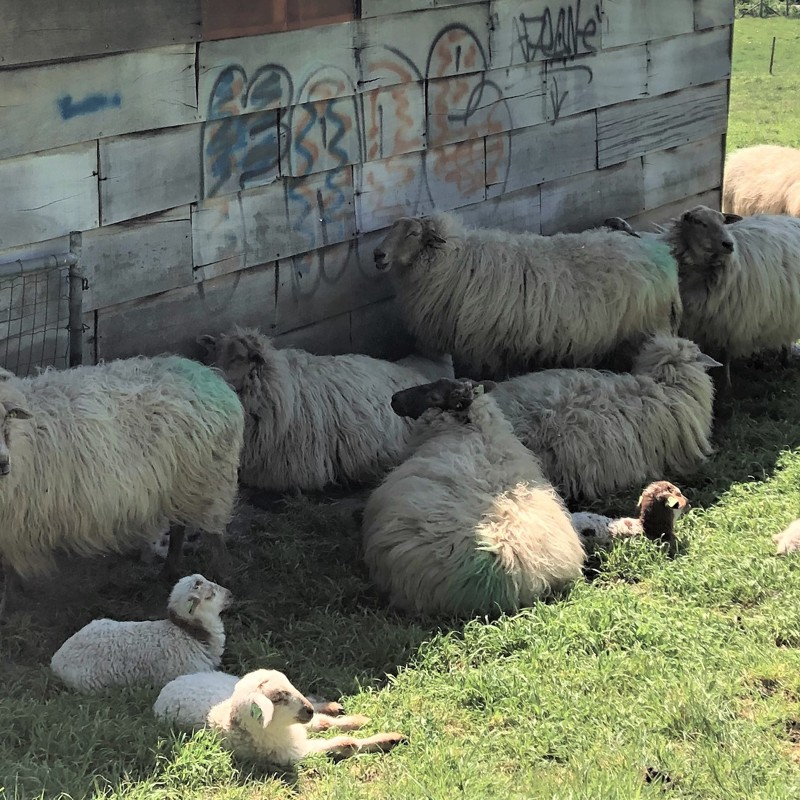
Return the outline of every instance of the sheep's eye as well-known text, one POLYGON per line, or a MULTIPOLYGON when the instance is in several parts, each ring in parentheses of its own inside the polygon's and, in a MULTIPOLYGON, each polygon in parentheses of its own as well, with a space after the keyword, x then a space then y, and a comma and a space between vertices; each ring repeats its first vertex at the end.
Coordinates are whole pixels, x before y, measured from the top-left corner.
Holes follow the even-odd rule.
POLYGON ((409 236, 420 237, 421 235, 421 231, 417 230, 410 230, 408 233, 409 236))
POLYGON ((25 413, 20 409, 16 408, 13 408, 7 411, 7 418, 14 419, 18 419, 24 417, 25 413))

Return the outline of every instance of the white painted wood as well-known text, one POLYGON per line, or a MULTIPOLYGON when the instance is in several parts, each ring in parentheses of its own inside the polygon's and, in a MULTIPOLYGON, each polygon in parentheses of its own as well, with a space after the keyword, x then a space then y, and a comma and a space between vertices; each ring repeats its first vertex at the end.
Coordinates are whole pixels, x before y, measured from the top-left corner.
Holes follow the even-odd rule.
POLYGON ((734 0, 694 0, 694 14, 695 30, 699 30, 722 25, 732 25, 734 21, 734 0))
POLYGON ((99 144, 100 164, 100 204, 102 225, 107 225, 194 202, 200 198, 200 169, 201 125, 194 125, 101 140, 99 144))
POLYGON ((649 209, 643 213, 627 219, 635 230, 646 231, 656 230, 656 225, 663 224, 677 216, 685 210, 700 204, 719 210, 721 202, 721 189, 714 188, 701 193, 689 196, 671 203, 653 209, 649 209))
MULTIPOLYGON (((643 158, 644 174, 644 192, 645 208, 655 208, 674 202, 679 202, 688 195, 694 195, 722 185, 722 162, 725 143, 719 134, 706 139, 683 146, 646 154, 643 158)), ((614 214, 620 216, 625 214, 614 214)))
POLYGON ((604 108, 597 111, 597 145, 599 166, 603 167, 624 161, 647 152, 669 148, 700 140, 725 131, 727 122, 727 80, 706 86, 690 88, 670 94, 604 108))
POLYGON ((642 212, 645 208, 642 161, 639 157, 624 164, 568 177, 557 181, 541 184, 541 233, 548 235, 558 232, 577 232, 601 225, 604 220, 611 216, 625 217, 642 212))
POLYGON ((432 9, 434 6, 434 0, 361 0, 361 18, 364 19, 392 14, 397 14, 415 10, 432 9))
POLYGON ((362 93, 360 99, 364 130, 364 161, 371 161, 426 149, 425 97, 422 83, 396 84, 386 88, 362 93))
POLYGON ((731 29, 726 27, 705 31, 652 42, 647 45, 648 56, 647 87, 650 95, 657 95, 691 86, 698 85, 729 78, 731 72, 730 41, 731 29))
POLYGON ((527 232, 540 233, 540 223, 541 203, 539 186, 532 186, 462 207, 457 208, 456 212, 468 227, 498 228, 515 233, 527 232))
POLYGON ((96 143, 91 142, 28 156, 0 161, 0 184, 3 196, 0 206, 0 248, 8 248, 61 236, 73 230, 86 230, 98 226, 98 204, 96 143))
POLYGON ((690 32, 694 30, 694 0, 603 0, 604 20, 602 39, 604 48, 644 42, 690 32))
POLYGON ((58 64, 29 67, 3 72, 0 88, 0 158, 82 142, 101 137, 179 125, 197 120, 194 74, 195 45, 173 45, 162 48, 58 64))

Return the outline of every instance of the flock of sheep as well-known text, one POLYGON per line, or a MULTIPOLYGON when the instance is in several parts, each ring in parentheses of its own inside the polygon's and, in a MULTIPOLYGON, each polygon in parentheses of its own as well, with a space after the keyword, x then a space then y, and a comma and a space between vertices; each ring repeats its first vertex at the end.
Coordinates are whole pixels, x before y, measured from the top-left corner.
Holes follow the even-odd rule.
MULTIPOLYGON (((654 233, 636 232, 621 218, 584 233, 544 236, 465 228, 453 213, 397 220, 375 252, 376 269, 389 270, 419 353, 393 364, 362 355, 318 356, 295 349, 278 349, 259 331, 242 329, 200 338, 208 366, 177 356, 142 357, 19 378, 0 368, 0 550, 5 576, 1 614, 15 598, 15 580, 47 572, 58 549, 87 554, 129 549, 155 539, 171 525, 164 572, 179 577, 186 528, 203 534, 214 553, 212 577, 224 585, 229 579, 224 538, 239 483, 279 493, 378 482, 365 505, 362 522, 364 560, 375 587, 398 609, 427 616, 490 614, 518 610, 580 578, 588 550, 628 536, 646 536, 675 552, 674 523, 689 505, 679 488, 658 478, 668 473, 688 474, 710 455, 714 412, 730 385, 730 360, 768 350, 788 351, 800 334, 800 218, 800 167, 800 151, 763 145, 731 155, 726 172, 724 214, 701 205, 687 210, 654 233), (567 508, 634 486, 643 488, 635 518, 615 519, 567 508), (716 391, 709 369, 724 366, 716 391)), ((52 658, 51 668, 72 689, 88 692, 140 682, 161 688, 153 711, 183 727, 212 726, 241 758, 287 765, 312 752, 386 751, 404 738, 397 733, 315 740, 306 731, 360 728, 367 719, 342 715, 341 706, 304 697, 281 672, 258 670, 240 678, 218 671, 226 640, 220 615, 230 602, 230 591, 198 574, 179 579, 170 596, 167 619, 151 622, 96 620, 69 638, 52 658)), ((800 548, 798 523, 776 538, 779 553, 800 548)))

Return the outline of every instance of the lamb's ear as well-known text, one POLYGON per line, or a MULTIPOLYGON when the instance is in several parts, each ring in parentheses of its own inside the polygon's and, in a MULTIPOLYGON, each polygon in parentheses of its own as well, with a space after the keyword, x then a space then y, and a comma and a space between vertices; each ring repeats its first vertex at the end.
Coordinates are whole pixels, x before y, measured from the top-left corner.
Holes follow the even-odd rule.
POLYGON ((211 335, 202 335, 196 338, 196 343, 204 347, 209 355, 214 354, 216 350, 217 338, 211 335))
POLYGON ((704 353, 700 352, 696 359, 696 363, 708 368, 721 367, 724 365, 704 353))
POLYGON ((188 614, 192 615, 201 601, 200 595, 194 592, 189 595, 188 602, 188 614))
POLYGON ((252 694, 247 699, 245 703, 245 712, 253 719, 261 723, 262 727, 266 728, 273 717, 274 707, 271 701, 261 694, 252 694))
POLYGON ((726 225, 735 223, 743 220, 743 217, 735 214, 726 213, 722 216, 724 216, 724 221, 726 225))

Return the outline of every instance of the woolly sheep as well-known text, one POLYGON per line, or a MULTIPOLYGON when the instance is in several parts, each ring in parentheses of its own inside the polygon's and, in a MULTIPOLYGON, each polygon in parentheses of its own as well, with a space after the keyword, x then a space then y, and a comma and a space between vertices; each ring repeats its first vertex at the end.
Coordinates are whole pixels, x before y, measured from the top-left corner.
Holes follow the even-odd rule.
POLYGON ((613 518, 589 512, 576 512, 571 515, 572 524, 585 546, 606 546, 615 540, 637 536, 644 536, 653 541, 667 544, 669 553, 674 554, 676 550, 676 542, 674 532, 674 524, 689 507, 688 501, 678 487, 666 481, 659 481, 649 484, 643 491, 637 503, 638 518, 613 518))
POLYGON ((373 582, 388 594, 391 605, 423 615, 464 615, 516 610, 563 587, 580 577, 585 554, 561 500, 545 479, 536 458, 519 441, 491 396, 485 394, 494 384, 444 379, 394 394, 391 406, 400 414, 406 406, 426 409, 415 424, 408 456, 369 497, 363 516, 364 557, 373 582))
POLYGON ((208 360, 221 370, 238 394, 246 412, 245 438, 240 475, 243 484, 274 491, 301 490, 320 490, 329 484, 367 482, 378 478, 399 461, 410 430, 410 424, 392 414, 389 404, 393 392, 429 379, 418 367, 424 363, 427 374, 452 374, 452 364, 415 358, 409 359, 410 367, 360 355, 316 356, 298 349, 275 349, 271 339, 252 329, 240 329, 219 337, 203 336, 198 341, 208 349, 208 360))
POLYGON ((774 215, 786 214, 800 217, 800 149, 774 145, 758 145, 733 152, 727 158, 725 168, 722 207, 724 212, 745 216, 761 214, 774 215))
MULTIPOLYGON (((230 518, 237 490, 237 471, 242 440, 243 411, 235 394, 216 371, 180 357, 162 356, 149 359, 141 357, 60 371, 49 370, 30 378, 20 379, 7 372, 0 373, 0 556, 7 567, 23 577, 45 573, 53 565, 53 552, 58 548, 89 555, 128 548, 154 538, 165 520, 174 525, 190 525, 210 535, 218 573, 225 573, 223 533, 230 518)), ((169 567, 176 568, 182 537, 178 531, 169 567)))
POLYGON ((377 270, 391 269, 407 324, 422 346, 453 354, 457 375, 504 377, 537 366, 595 366, 619 354, 620 347, 637 342, 646 333, 675 331, 681 312, 677 268, 667 248, 658 241, 641 240, 604 229, 549 236, 515 234, 493 229, 467 230, 453 214, 436 214, 428 218, 399 218, 374 253, 377 270))
POLYGON ((786 529, 780 533, 773 535, 772 539, 776 544, 776 555, 788 555, 796 551, 800 550, 800 520, 794 520, 786 529))
POLYGON ((398 733, 381 733, 365 739, 343 736, 326 739, 309 739, 306 733, 334 728, 354 731, 370 721, 366 717, 358 716, 333 717, 316 714, 313 704, 298 691, 281 672, 261 669, 249 673, 240 679, 220 672, 192 674, 179 677, 163 687, 153 707, 155 714, 185 728, 193 729, 208 726, 220 733, 224 745, 238 757, 259 764, 289 767, 311 753, 323 752, 343 757, 359 752, 386 752, 406 738, 398 733))
POLYGON ((182 578, 174 587, 169 598, 166 619, 154 621, 117 621, 109 619, 94 620, 71 636, 52 657, 51 669, 71 689, 88 693, 96 692, 110 687, 143 684, 161 686, 179 675, 214 670, 219 666, 225 643, 224 627, 219 614, 230 605, 233 596, 229 590, 209 581, 198 573, 182 578))

